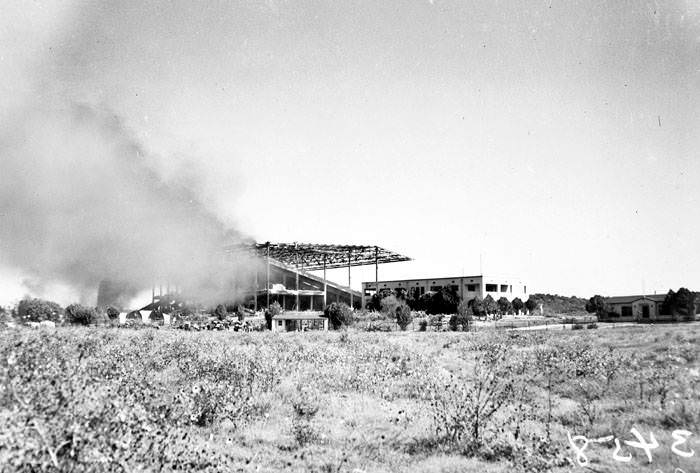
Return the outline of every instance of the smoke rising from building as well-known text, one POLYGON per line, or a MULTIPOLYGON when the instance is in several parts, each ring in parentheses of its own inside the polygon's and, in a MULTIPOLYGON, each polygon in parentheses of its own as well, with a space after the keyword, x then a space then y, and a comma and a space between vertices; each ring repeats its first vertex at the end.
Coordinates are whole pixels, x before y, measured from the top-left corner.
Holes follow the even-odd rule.
POLYGON ((66 103, 64 108, 26 107, 0 137, 3 176, 0 180, 0 211, 3 223, 0 227, 1 262, 21 269, 38 281, 67 283, 84 294, 94 293, 100 281, 106 279, 120 283, 124 297, 158 282, 166 281, 188 289, 204 300, 230 297, 236 274, 242 267, 224 257, 223 246, 241 238, 238 233, 227 228, 200 203, 189 187, 180 183, 164 182, 155 168, 156 162, 113 113, 82 104, 66 103))

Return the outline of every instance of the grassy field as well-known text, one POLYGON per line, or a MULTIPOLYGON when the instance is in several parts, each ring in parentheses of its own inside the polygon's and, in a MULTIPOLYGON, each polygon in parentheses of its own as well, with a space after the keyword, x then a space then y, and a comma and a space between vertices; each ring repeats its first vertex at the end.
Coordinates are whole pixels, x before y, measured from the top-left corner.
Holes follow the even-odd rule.
MULTIPOLYGON (((358 331, 290 334, 217 332, 193 333, 172 330, 99 328, 5 329, 0 334, 0 471, 179 471, 420 472, 590 471, 609 472, 700 472, 700 355, 700 324, 670 326, 637 326, 610 330, 450 333, 367 333, 358 331), (567 434, 597 439, 612 435, 620 440, 620 456, 632 455, 630 462, 614 460, 615 439, 587 445, 580 456, 570 446, 567 434), (649 442, 651 432, 660 445, 650 451, 651 464, 643 450, 623 443, 634 440, 633 427, 649 442), (671 451, 674 429, 692 432, 687 442, 675 445, 679 452, 696 451, 690 458, 671 451)), ((579 448, 585 439, 578 437, 573 441, 579 448)))

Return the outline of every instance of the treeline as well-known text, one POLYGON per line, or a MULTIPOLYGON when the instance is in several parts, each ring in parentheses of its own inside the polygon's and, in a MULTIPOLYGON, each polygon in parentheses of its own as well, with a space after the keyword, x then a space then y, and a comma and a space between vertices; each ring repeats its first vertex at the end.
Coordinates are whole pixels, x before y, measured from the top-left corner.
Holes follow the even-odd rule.
POLYGON ((422 311, 429 315, 446 314, 461 314, 482 317, 489 315, 501 316, 521 312, 525 310, 531 312, 539 307, 539 302, 532 297, 523 302, 519 297, 509 301, 505 296, 496 300, 489 294, 483 300, 480 296, 467 300, 462 300, 457 291, 451 288, 443 288, 434 292, 427 292, 417 297, 403 288, 395 290, 384 289, 373 295, 367 306, 369 310, 385 312, 392 312, 395 307, 404 305, 413 311, 422 311))

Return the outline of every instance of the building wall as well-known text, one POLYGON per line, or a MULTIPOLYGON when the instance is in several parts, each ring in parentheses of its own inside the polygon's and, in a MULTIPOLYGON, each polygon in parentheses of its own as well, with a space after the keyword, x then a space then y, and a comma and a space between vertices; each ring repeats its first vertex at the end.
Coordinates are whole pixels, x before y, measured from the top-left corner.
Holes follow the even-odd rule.
POLYGON ((670 319, 670 316, 662 315, 660 314, 662 302, 640 299, 632 302, 622 303, 609 303, 611 311, 618 315, 615 317, 610 317, 610 320, 617 321, 649 321, 670 319), (648 316, 645 318, 644 310, 644 306, 648 306, 648 316))
MULTIPOLYGON (((454 287, 463 300, 471 300, 478 296, 483 299, 489 294, 495 300, 505 296, 510 302, 517 297, 524 301, 529 297, 527 286, 521 279, 513 278, 478 275, 473 276, 448 277, 406 280, 379 281, 379 290, 390 289, 390 290, 405 289, 409 292, 416 291, 420 295, 430 291, 436 291, 444 287, 454 287)), ((376 291, 375 282, 362 282, 363 306, 376 291)))

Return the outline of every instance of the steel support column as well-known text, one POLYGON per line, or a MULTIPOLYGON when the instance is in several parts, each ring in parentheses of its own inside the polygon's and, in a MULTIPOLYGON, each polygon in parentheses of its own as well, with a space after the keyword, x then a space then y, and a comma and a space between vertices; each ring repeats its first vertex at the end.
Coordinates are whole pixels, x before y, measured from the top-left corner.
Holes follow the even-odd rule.
POLYGON ((348 250, 348 285, 350 301, 350 308, 353 309, 353 296, 351 286, 351 264, 352 250, 348 250))
POLYGON ((323 260, 323 275, 324 285, 323 284, 324 291, 323 308, 325 311, 325 309, 327 305, 327 289, 326 268, 326 255, 324 255, 323 260))
POLYGON ((270 306, 270 244, 271 243, 267 242, 266 255, 266 306, 268 310, 270 306))

